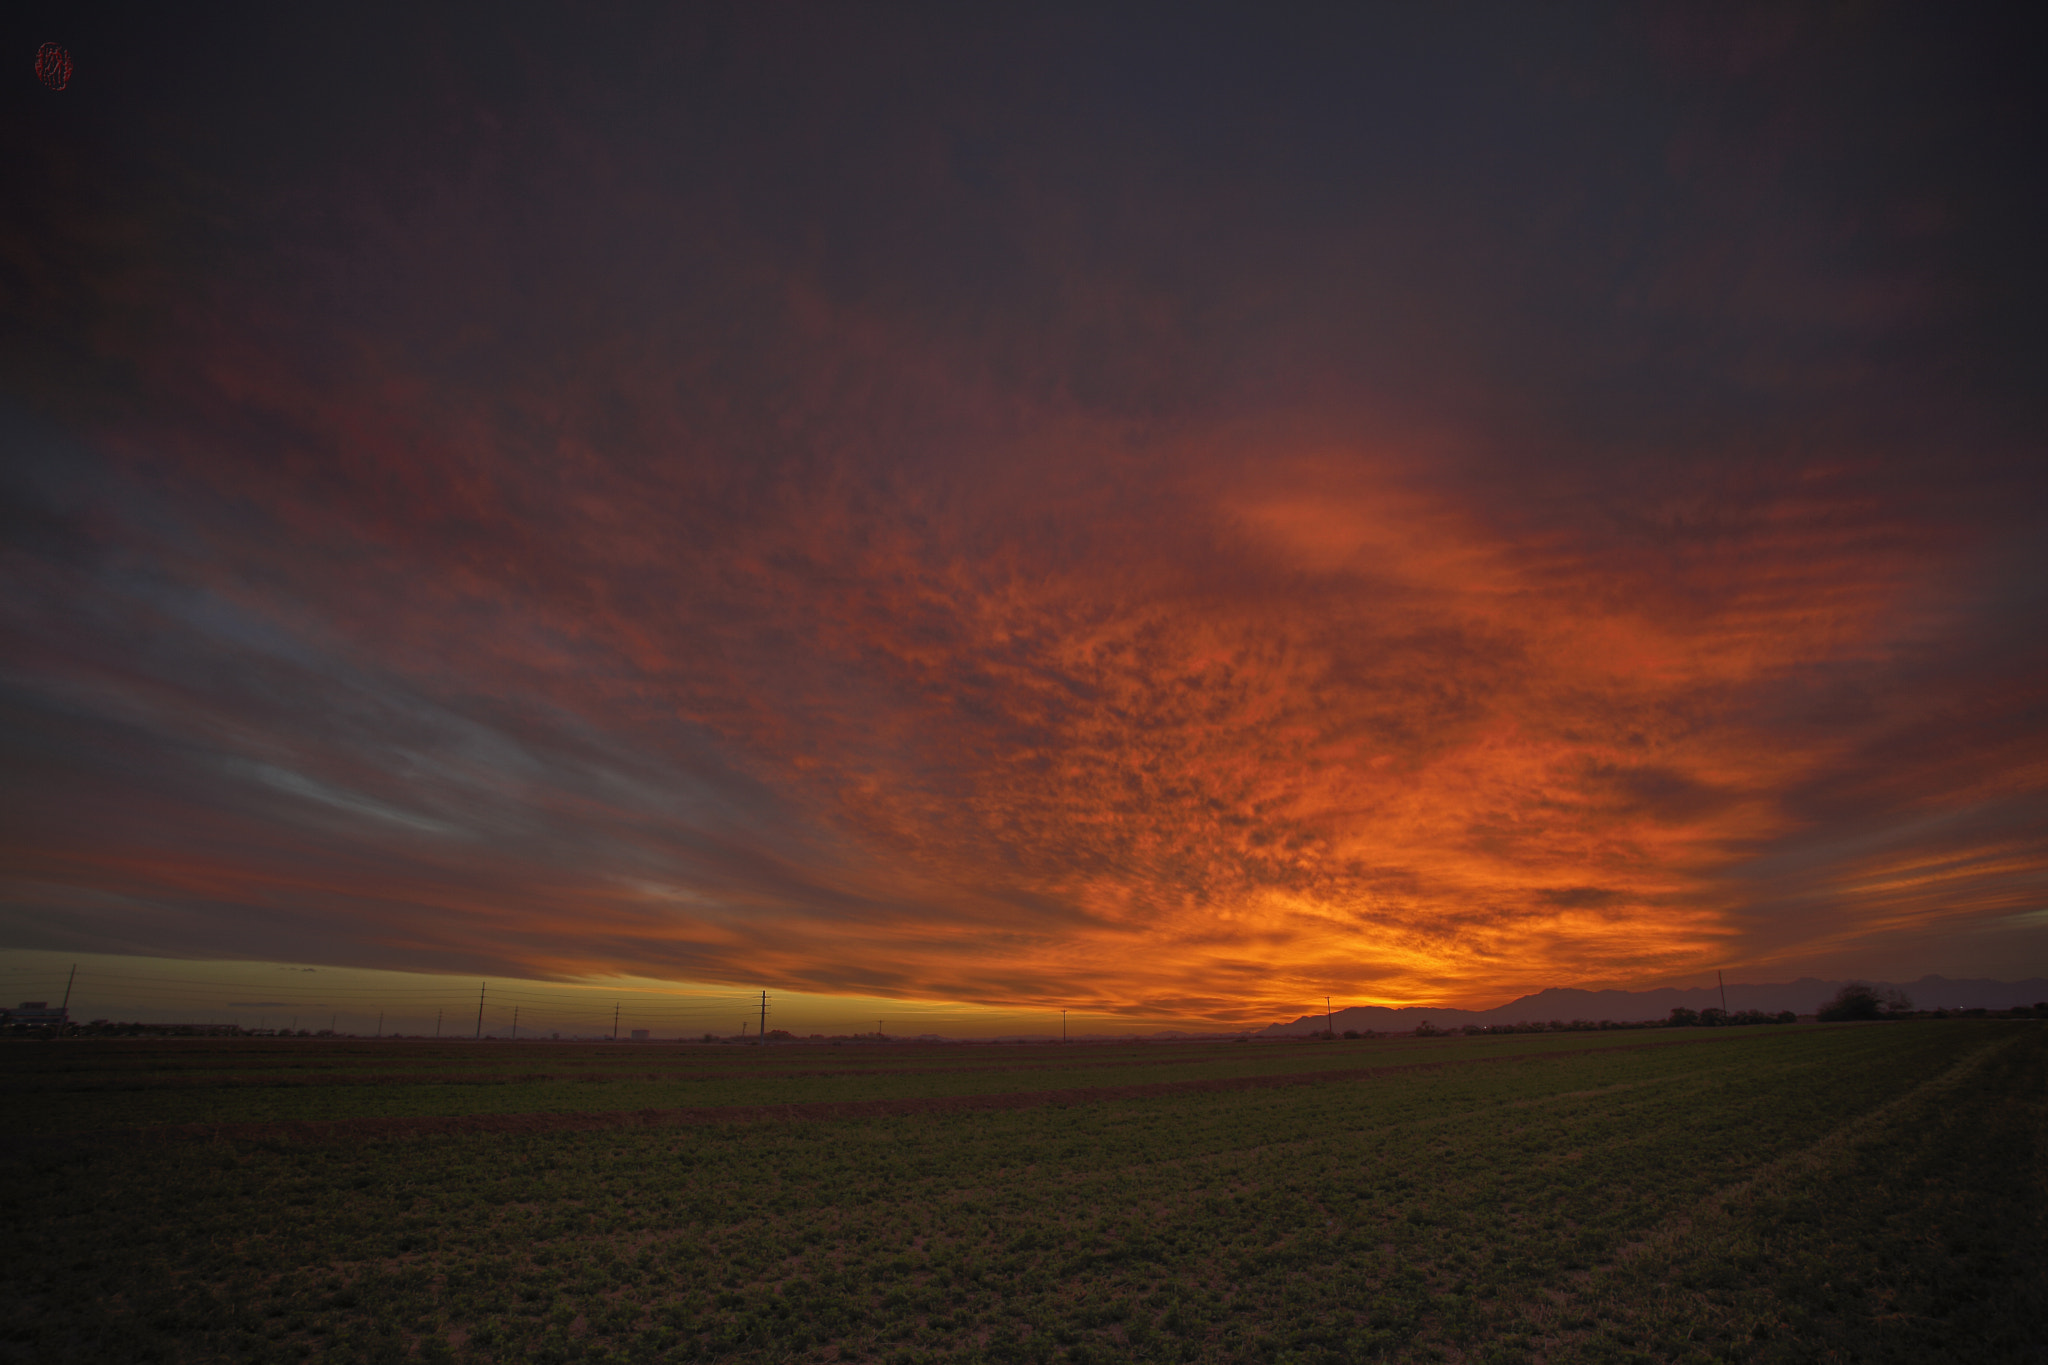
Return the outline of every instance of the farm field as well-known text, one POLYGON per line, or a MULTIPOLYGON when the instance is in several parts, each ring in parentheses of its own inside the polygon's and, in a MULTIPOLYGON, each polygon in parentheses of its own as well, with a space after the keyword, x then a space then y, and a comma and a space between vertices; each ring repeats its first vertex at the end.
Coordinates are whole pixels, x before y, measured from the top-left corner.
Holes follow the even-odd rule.
POLYGON ((1113 1045, 724 1045, 423 1043, 246 1040, 82 1043, 0 1052, 0 1077, 18 1105, 22 1130, 44 1133, 187 1124, 208 1126, 437 1116, 574 1115, 748 1106, 852 1105, 1103 1090, 1316 1081, 1393 1068, 1508 1059, 1519 1055, 1708 1043, 1724 1035, 1690 1031, 1616 1031, 1602 1034, 1382 1040, 1336 1043, 1152 1043, 1113 1045))
POLYGON ((2048 1284, 2048 1026, 2014 1020, 1255 1045, 670 1048, 265 1042, 6 1044, 0 1056, 11 1138, 0 1157, 0 1359, 25 1361, 199 1360, 1298 1361, 2036 1361, 2048 1284))

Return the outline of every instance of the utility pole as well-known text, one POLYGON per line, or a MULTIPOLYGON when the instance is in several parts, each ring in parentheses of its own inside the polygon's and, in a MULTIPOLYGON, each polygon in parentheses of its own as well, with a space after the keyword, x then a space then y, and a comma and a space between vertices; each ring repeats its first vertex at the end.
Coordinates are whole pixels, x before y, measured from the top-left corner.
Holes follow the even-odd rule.
POLYGON ((1068 1042, 1067 1015, 1068 1011, 1065 1009, 1061 1009, 1062 1021, 1062 1039, 1063 1045, 1068 1042))
POLYGON ((60 1005, 60 1016, 68 1020, 68 1004, 76 974, 77 968, 75 962, 71 968, 67 980, 67 984, 63 999, 60 1005))
POLYGON ((376 1033, 376 1038, 381 1039, 382 1025, 384 1021, 384 1012, 380 1010, 376 1033))
POLYGON ((1717 980, 1719 984, 1722 1009, 1724 1016, 1727 1012, 1727 1005, 1725 985, 1725 979, 1721 970, 1717 969, 1717 980))
POLYGON ((481 1034, 481 1025, 483 1016, 485 992, 487 988, 487 982, 480 983, 479 1003, 474 1038, 480 1040, 481 1034))
POLYGON ((333 1033, 337 1031, 338 1019, 338 1011, 331 1014, 330 1028, 329 1032, 333 1033))
POLYGON ((519 1011, 519 1007, 515 1004, 514 1014, 512 1024, 512 1040, 516 1042, 519 1011))
POLYGON ((436 1036, 437 1040, 442 1036, 442 1021, 444 1012, 444 1008, 437 1008, 436 1036))
POLYGON ((618 1034, 618 1027, 621 1005, 615 1001, 615 1010, 614 1025, 611 1036, 611 1041, 616 1042, 618 1034))
POLYGON ((760 1026, 758 1032, 760 1038, 765 1041, 765 1017, 768 1005, 768 993, 763 989, 760 994, 760 1026))
POLYGON ((1330 997, 1326 995, 1326 1032, 1330 1037, 1334 1038, 1334 1029, 1332 1019, 1332 1010, 1330 997))

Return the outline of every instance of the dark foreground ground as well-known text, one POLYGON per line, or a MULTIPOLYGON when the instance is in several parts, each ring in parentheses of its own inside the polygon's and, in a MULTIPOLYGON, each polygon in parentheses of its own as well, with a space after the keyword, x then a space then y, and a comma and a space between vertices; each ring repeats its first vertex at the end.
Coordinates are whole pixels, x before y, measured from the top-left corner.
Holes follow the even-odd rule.
POLYGON ((0 1044, 8 1136, 0 1144, 0 1360, 241 1360, 1740 1361, 2038 1361, 2048 1317, 2048 1024, 1937 1021, 1877 1025, 1257 1046, 736 1048, 230 1041, 0 1044))

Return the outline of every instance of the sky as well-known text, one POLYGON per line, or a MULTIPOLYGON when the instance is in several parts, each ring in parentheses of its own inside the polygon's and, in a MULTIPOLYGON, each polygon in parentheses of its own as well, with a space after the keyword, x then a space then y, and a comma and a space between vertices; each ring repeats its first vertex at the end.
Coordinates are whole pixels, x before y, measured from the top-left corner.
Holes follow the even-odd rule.
POLYGON ((547 982, 671 982, 677 991, 969 1011, 1237 1026, 1338 1002, 1490 1007, 1543 987, 2048 973, 2048 301, 2042 93, 2016 6, 829 5, 24 8, 4 21, 0 116, 0 950, 112 956, 217 978, 233 962, 547 982), (63 91, 35 80, 43 41, 72 53, 63 91))

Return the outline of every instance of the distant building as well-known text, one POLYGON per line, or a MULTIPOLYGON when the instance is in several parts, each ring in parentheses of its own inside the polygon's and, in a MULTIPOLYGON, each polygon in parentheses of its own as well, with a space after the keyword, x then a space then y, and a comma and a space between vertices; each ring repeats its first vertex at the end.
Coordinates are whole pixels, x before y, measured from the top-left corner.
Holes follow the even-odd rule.
POLYGON ((35 1028, 61 1026, 69 1022, 67 1012, 64 1008, 51 1009, 46 1001, 22 1002, 18 1008, 11 1010, 0 1010, 0 1026, 35 1028))
POLYGON ((650 1031, 645 1029, 636 1029, 630 1031, 630 1037, 632 1041, 648 1041, 650 1037, 650 1031))

